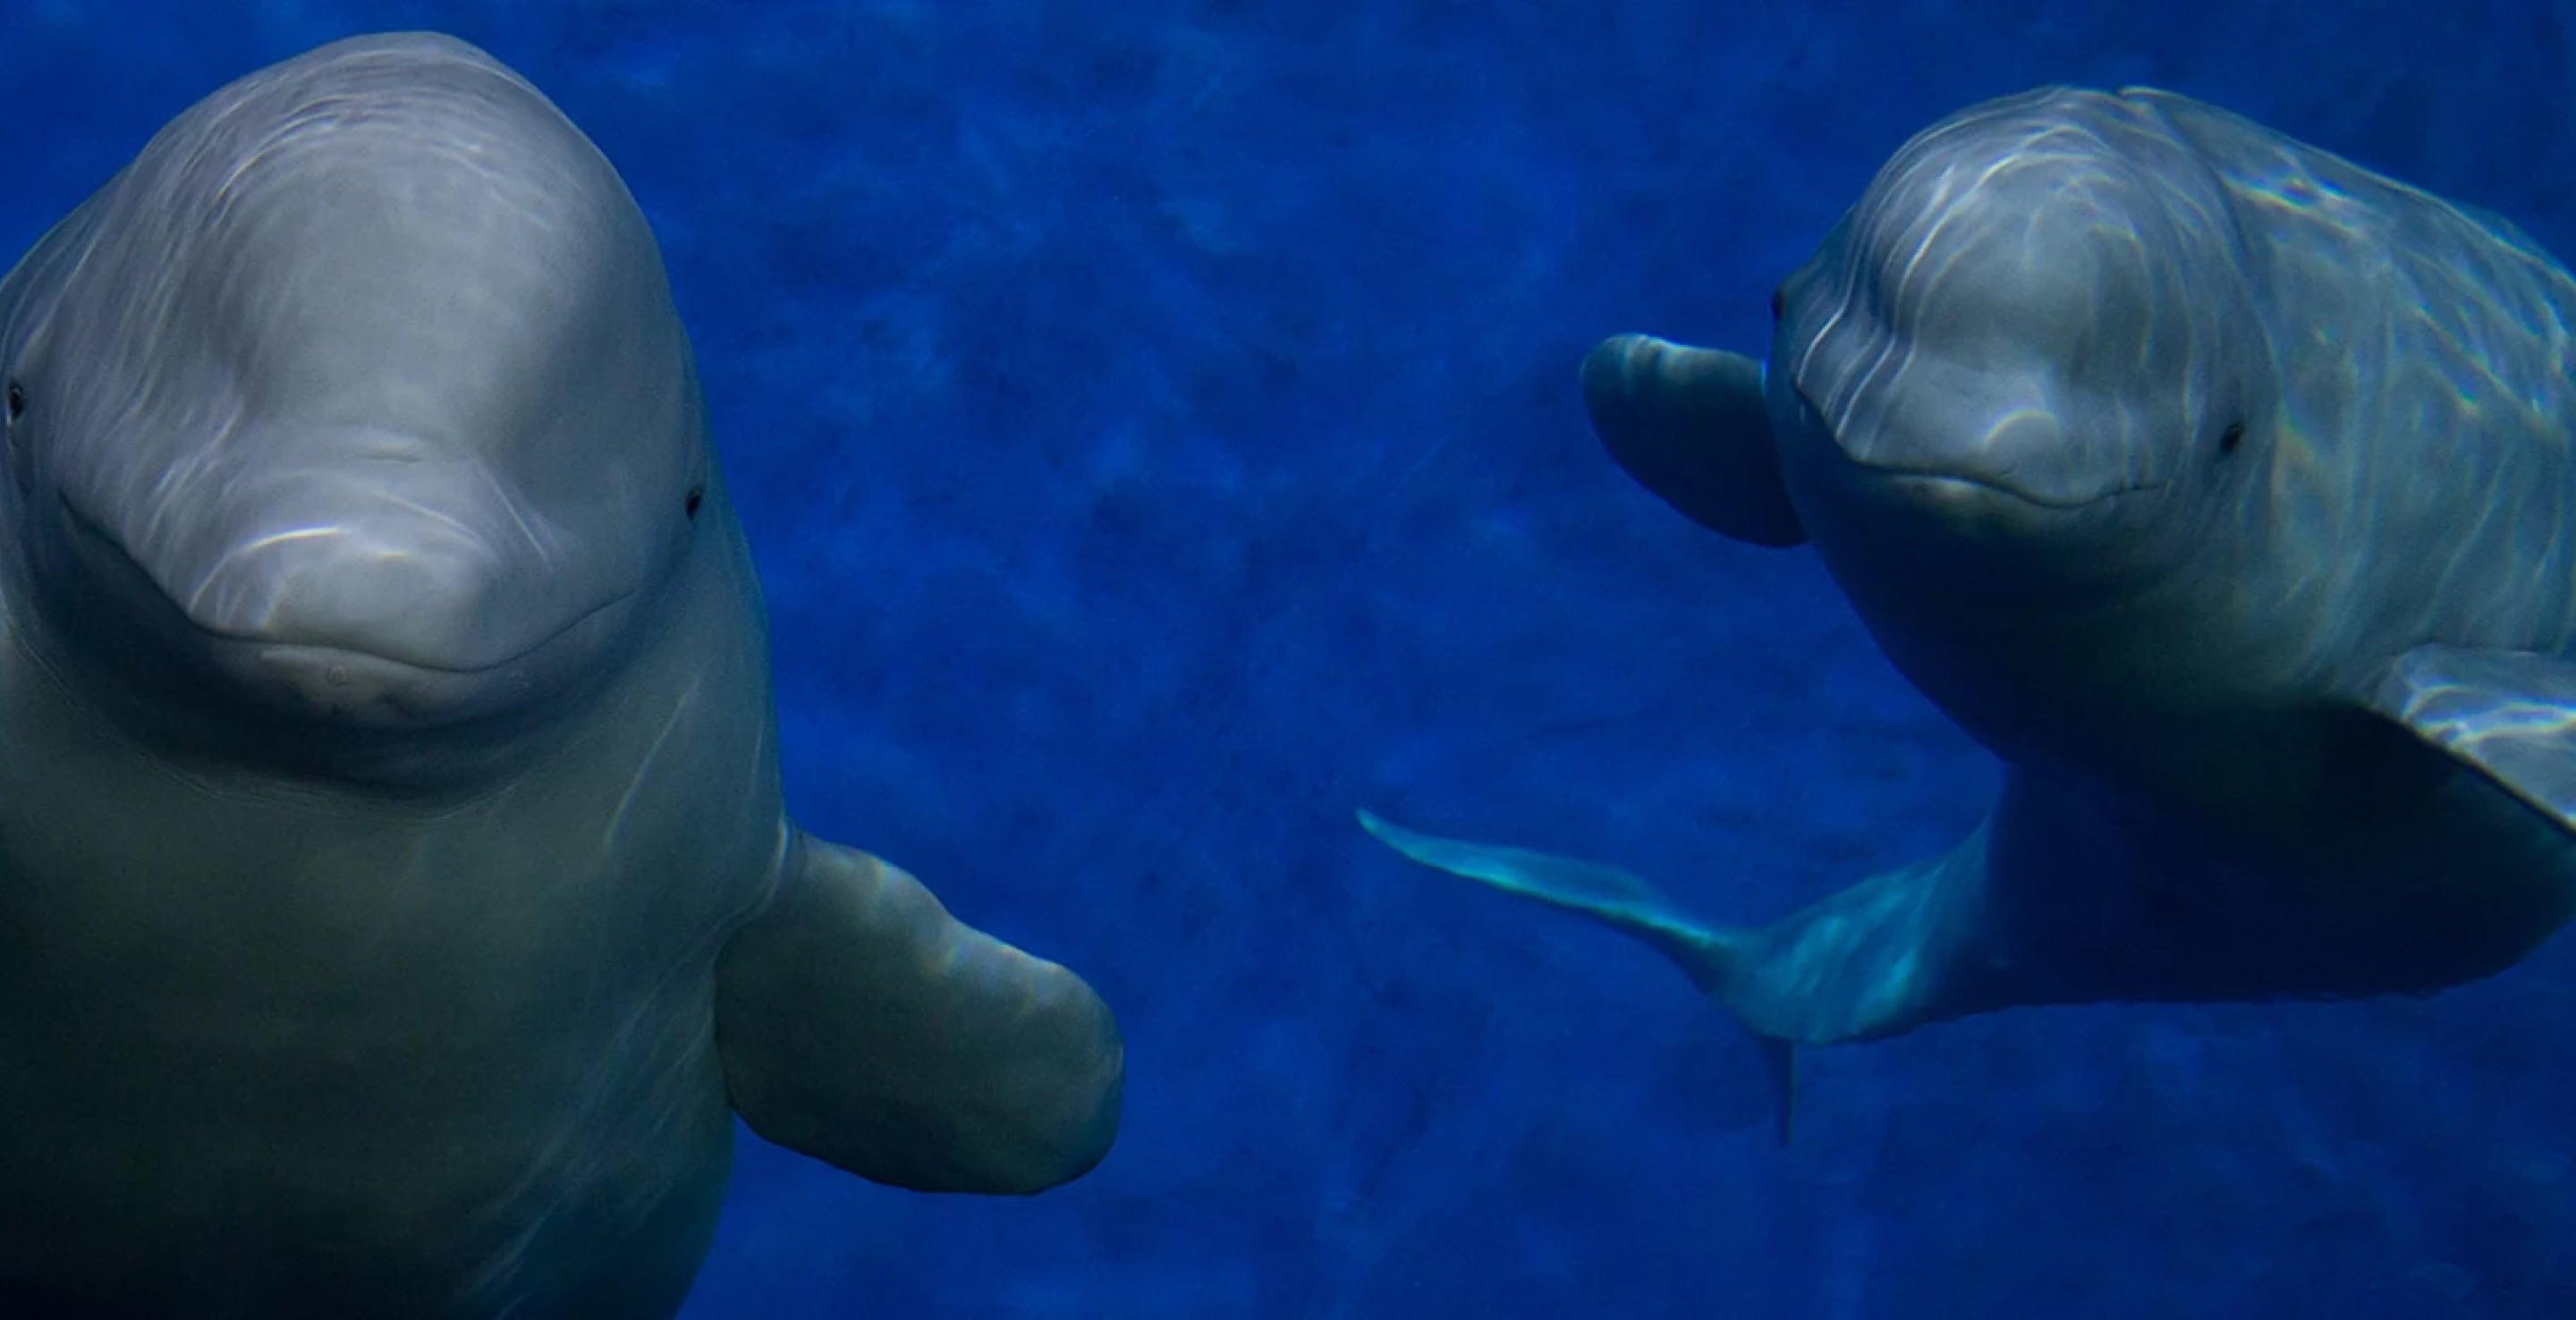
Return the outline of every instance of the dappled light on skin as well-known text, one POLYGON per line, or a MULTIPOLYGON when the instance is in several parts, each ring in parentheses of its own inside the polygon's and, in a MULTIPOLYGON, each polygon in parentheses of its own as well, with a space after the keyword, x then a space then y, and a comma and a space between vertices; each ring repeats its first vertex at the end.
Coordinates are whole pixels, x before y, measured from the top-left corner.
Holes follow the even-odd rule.
MULTIPOLYGON (((2305 640, 2263 663, 2325 685, 2357 682, 2343 657, 2382 654, 2399 637, 2438 636, 2475 646, 2529 639, 2533 592, 2567 568, 2576 480, 2562 418, 2576 412, 2576 316, 2556 267, 2516 228, 2186 101, 2044 92, 1983 105, 1917 137, 1892 159, 1807 268, 1791 278, 1774 366, 1854 473, 1950 477, 1973 487, 1915 486, 1925 508, 1973 528, 1998 525, 1968 494, 1985 486, 2039 509, 2103 507, 2095 526, 2133 529, 2151 517, 2137 495, 2182 509, 2159 533, 2123 531, 2098 561, 2182 581, 2204 573, 2231 583, 2215 611, 2305 640), (2441 481, 2400 479, 2438 463, 2441 481), (2471 589, 2502 580, 2523 591, 2471 589)), ((2576 600, 2543 600, 2538 635, 2554 643, 2576 629, 2576 600)))
POLYGON ((2199 275, 2222 218, 2215 204, 2144 177, 2133 147, 2155 127, 2113 114, 2074 124, 2015 104, 1921 136, 1888 164, 1810 270, 1796 277, 1782 366, 1848 459, 1870 469, 1980 481, 2042 505, 2074 507, 2170 480, 2170 432, 2208 404, 2210 359, 2224 349, 2225 329, 2199 275), (2123 385, 2142 376, 2174 385, 2150 402, 2127 397, 2123 385))
POLYGON ((2315 640, 2315 671, 2329 670, 2328 657, 2382 645, 2390 635, 2437 635, 2468 645, 2529 641, 2535 624, 2545 644, 2562 644, 2576 622, 2568 603, 2548 604, 2548 583, 2567 572, 2570 498, 2576 496, 2565 417, 2576 411, 2576 313, 2557 265, 2512 223, 2302 148, 2206 135, 2216 166, 2265 242, 2263 274, 2301 314, 2275 319, 2285 399, 2263 496, 2278 539, 2276 604, 2295 609, 2315 640), (2420 590, 2389 592, 2390 578, 2423 582, 2420 590))
POLYGON ((572 675, 619 641, 631 612, 618 609, 675 552, 685 493, 704 477, 692 368, 650 233, 615 171, 568 121, 528 122, 529 86, 501 67, 456 67, 432 85, 398 52, 349 61, 327 95, 272 71, 241 80, 146 144, 133 166, 54 232, 16 277, 29 288, 59 282, 13 371, 33 403, 15 455, 31 512, 21 534, 71 541, 46 552, 102 570, 91 595, 130 594, 124 627, 162 627, 165 603, 215 642, 344 651, 436 674, 494 673, 495 683, 385 677, 378 696, 351 696, 280 648, 245 659, 239 646, 210 651, 203 662, 300 708, 372 710, 391 720, 483 708, 572 675), (564 381, 618 379, 567 407, 564 381), (116 385, 83 388, 79 372, 116 385))
POLYGON ((1942 925, 1977 897, 1958 888, 1981 884, 1985 839, 1981 829, 1949 857, 1902 869, 1847 890, 1762 934, 1757 957, 1748 959, 1736 1002, 1761 1006, 1748 1021, 1765 1034, 1794 1040, 1875 1038, 1915 1024, 1959 988, 1935 983, 1936 974, 1958 975, 1948 967, 1942 925))
POLYGON ((2409 659, 2383 686, 2380 702, 2430 739, 2466 761, 2494 772, 2528 805, 2559 818, 2576 819, 2576 673, 2557 673, 2534 665, 2517 654, 2465 652, 2409 659))
POLYGON ((286 530, 245 542, 235 554, 253 554, 267 547, 303 540, 346 535, 349 529, 335 524, 286 530))
POLYGON ((2002 1007, 2115 999, 2203 1001, 2420 992, 2503 971, 2558 928, 2576 902, 2576 572, 2564 531, 2576 518, 2567 314, 2576 286, 2515 232, 2212 108, 2165 93, 2049 89, 1971 107, 1908 141, 1775 300, 1770 362, 1758 387, 1733 355, 1621 337, 1596 350, 1586 401, 1614 456, 1678 510, 1766 545, 1810 539, 1891 661, 2007 766, 1988 820, 1946 853, 1865 877, 1762 928, 1704 925, 1624 870, 1361 822, 1408 859, 1598 920, 1665 952, 1766 1044, 1780 1079, 1789 1044, 1871 1040, 2002 1007), (1712 487, 1768 478, 1779 489, 1747 496, 1712 487))

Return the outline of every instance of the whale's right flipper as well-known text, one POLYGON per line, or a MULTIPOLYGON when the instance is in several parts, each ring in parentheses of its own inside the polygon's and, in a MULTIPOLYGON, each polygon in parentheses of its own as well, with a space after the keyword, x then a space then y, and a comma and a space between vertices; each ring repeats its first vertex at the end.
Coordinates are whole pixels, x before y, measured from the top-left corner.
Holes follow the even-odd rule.
POLYGON ((1731 538, 1762 546, 1791 547, 1808 539, 1784 484, 1766 411, 1762 364, 1732 352, 1689 347, 1649 336, 1629 334, 1604 340, 1585 357, 1580 375, 1584 398, 1595 432, 1620 466, 1642 485, 1694 521, 1731 538))

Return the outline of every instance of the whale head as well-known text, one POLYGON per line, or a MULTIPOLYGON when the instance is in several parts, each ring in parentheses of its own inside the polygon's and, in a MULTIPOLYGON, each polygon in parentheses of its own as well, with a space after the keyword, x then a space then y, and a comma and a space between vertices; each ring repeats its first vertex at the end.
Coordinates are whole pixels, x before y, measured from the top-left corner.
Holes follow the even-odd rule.
POLYGON ((2090 583, 2166 563, 2189 534, 2188 524, 2244 479, 2266 420, 2273 375, 2240 238, 2221 182, 2147 102, 2099 93, 2052 89, 1977 106, 1923 132, 1896 154, 1818 252, 1782 286, 1766 386, 1791 491, 1812 519, 1855 525, 1842 541, 1910 557, 1927 539, 1970 554, 1984 583, 2075 578, 2090 583))
POLYGON ((536 90, 477 50, 446 38, 408 35, 343 41, 233 83, 176 119, 0 285, 0 356, 9 387, 6 451, 19 551, 46 615, 93 652, 198 699, 331 724, 400 729, 454 724, 525 708, 573 685, 629 648, 710 492, 701 400, 656 244, 638 208, 603 155, 536 90))

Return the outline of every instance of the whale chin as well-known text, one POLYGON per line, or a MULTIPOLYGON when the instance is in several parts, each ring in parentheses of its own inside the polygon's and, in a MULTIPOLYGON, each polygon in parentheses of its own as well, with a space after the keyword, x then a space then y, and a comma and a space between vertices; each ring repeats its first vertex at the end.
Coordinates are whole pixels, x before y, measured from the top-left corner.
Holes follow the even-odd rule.
POLYGON ((474 722, 524 709, 565 685, 537 653, 493 668, 468 671, 439 670, 348 648, 215 636, 205 647, 205 656, 228 690, 277 714, 299 721, 383 730, 438 728, 474 722))

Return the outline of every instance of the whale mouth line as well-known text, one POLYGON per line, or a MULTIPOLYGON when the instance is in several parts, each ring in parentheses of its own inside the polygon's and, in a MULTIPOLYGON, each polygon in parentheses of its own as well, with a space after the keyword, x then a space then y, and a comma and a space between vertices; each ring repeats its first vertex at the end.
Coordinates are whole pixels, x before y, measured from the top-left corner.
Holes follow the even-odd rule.
POLYGON ((1852 458, 1854 466, 1868 474, 1900 486, 1912 486, 1943 490, 1963 490, 1999 495, 2025 505, 2056 512, 2073 512, 2104 505, 2121 499, 2162 490, 2170 483, 2161 481, 2133 483, 2077 497, 2043 495, 2003 480, 1940 469, 1876 463, 1852 458))
POLYGON ((2168 480, 2134 482, 2079 496, 2049 495, 2027 489, 2000 477, 1982 475, 1918 463, 1872 460, 1855 454, 1840 432, 1825 424, 1805 385, 1792 378, 1789 383, 1792 396, 1808 418, 1821 430, 1834 455, 1857 472, 1890 485, 1953 494, 1981 494, 2001 496, 2022 505, 2052 513, 2073 513, 2163 489, 2172 483, 2168 480))
POLYGON ((59 492, 56 499, 76 537, 112 560, 116 571, 144 587, 193 633, 226 649, 252 648, 325 662, 337 659, 442 678, 471 679, 514 667, 636 595, 636 587, 625 587, 588 606, 508 655, 484 664, 450 665, 393 655, 363 647, 306 638, 266 635, 255 631, 209 625, 172 598, 156 576, 137 559, 118 536, 59 492))

